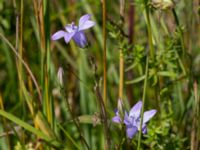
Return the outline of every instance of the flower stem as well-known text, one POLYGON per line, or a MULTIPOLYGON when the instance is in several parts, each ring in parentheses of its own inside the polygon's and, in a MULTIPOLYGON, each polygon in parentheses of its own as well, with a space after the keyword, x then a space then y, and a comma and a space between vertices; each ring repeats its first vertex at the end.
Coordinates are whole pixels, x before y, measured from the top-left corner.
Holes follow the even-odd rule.
POLYGON ((148 73, 149 61, 149 57, 147 54, 146 60, 145 75, 144 85, 143 90, 143 98, 142 96, 143 101, 142 105, 141 118, 140 127, 139 134, 138 145, 137 150, 140 150, 141 139, 142 131, 142 124, 143 120, 144 108, 146 97, 147 82, 148 78, 148 73))
POLYGON ((101 113, 101 117, 104 130, 104 135, 106 139, 106 141, 104 149, 106 150, 110 150, 110 143, 111 145, 109 133, 108 118, 106 108, 102 97, 100 93, 99 85, 96 83, 94 90, 95 90, 95 93, 99 102, 101 113))
MULTIPOLYGON (((145 75, 144 85, 143 90, 143 99, 142 97, 143 101, 142 106, 141 117, 140 128, 139 132, 138 145, 137 150, 140 150, 141 141, 142 131, 143 116, 144 114, 144 108, 146 97, 147 82, 148 78, 148 74, 149 62, 149 57, 147 52, 146 60, 145 75)), ((152 39, 151 25, 150 20, 149 11, 149 7, 146 3, 145 6, 146 4, 145 10, 145 14, 147 18, 147 22, 148 36, 148 42, 149 46, 150 54, 151 59, 154 60, 154 49, 152 39)))

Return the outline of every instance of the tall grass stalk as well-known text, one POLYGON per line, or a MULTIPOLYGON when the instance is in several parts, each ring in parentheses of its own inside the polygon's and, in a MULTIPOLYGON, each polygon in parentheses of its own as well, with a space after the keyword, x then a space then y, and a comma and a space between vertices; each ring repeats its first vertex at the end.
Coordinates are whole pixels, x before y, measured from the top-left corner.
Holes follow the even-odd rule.
MULTIPOLYGON (((120 56, 119 61, 120 59, 119 67, 120 71, 118 72, 120 72, 119 77, 119 98, 122 99, 123 99, 123 95, 124 81, 124 62, 123 49, 120 49, 120 54, 119 58, 120 56)), ((124 23, 124 14, 125 6, 125 2, 124 0, 120 0, 120 15, 122 22, 122 26, 124 23)))
MULTIPOLYGON (((11 150, 11 148, 9 136, 9 132, 7 128, 7 124, 8 124, 6 119, 4 118, 2 118, 3 122, 3 124, 2 128, 3 126, 6 134, 6 142, 9 150, 11 150)), ((4 110, 4 105, 2 95, 0 92, 0 109, 3 110, 4 110)))
POLYGON ((50 69, 50 61, 49 63, 50 56, 49 41, 50 37, 49 24, 50 26, 49 19, 49 1, 35 1, 33 0, 35 15, 40 35, 40 39, 41 59, 41 84, 43 88, 43 110, 46 115, 47 119, 51 126, 52 128, 53 126, 53 122, 54 118, 53 111, 53 105, 52 100, 50 94, 50 85, 49 81, 50 73, 49 75, 50 69))
POLYGON ((80 135, 80 139, 82 143, 82 144, 86 146, 88 150, 90 150, 90 148, 87 142, 84 137, 81 129, 80 126, 78 118, 75 116, 71 107, 66 93, 65 88, 61 85, 60 89, 61 93, 67 104, 67 107, 68 109, 74 124, 75 124, 76 127, 80 135))
POLYGON ((98 100, 101 112, 101 117, 104 130, 104 134, 106 141, 106 143, 104 145, 104 149, 106 150, 110 150, 110 143, 111 145, 110 140, 110 136, 108 122, 108 118, 105 104, 104 103, 103 99, 100 92, 99 86, 96 82, 95 88, 95 92, 97 97, 97 101, 98 100))
MULTIPOLYGON (((143 94, 142 101, 143 99, 142 108, 141 115, 140 128, 138 140, 138 143, 137 150, 140 150, 141 141, 142 131, 142 126, 144 113, 144 109, 146 98, 146 92, 147 86, 148 74, 149 62, 149 58, 148 53, 147 53, 145 72, 145 77, 143 90, 143 94)), ((150 55, 151 59, 155 60, 154 59, 154 54, 153 39, 152 39, 153 37, 151 29, 150 16, 149 7, 146 3, 145 5, 145 13, 147 20, 147 24, 148 36, 148 40, 150 55)))
MULTIPOLYGON (((89 110, 89 106, 86 102, 86 100, 91 101, 91 99, 89 97, 89 93, 87 93, 88 91, 86 87, 85 88, 85 83, 83 82, 86 82, 88 78, 87 79, 87 74, 88 68, 87 59, 85 53, 85 52, 80 49, 78 62, 79 70, 79 75, 80 79, 81 79, 79 83, 80 93, 80 102, 81 112, 84 114, 90 113, 89 110)), ((89 127, 84 125, 83 126, 83 130, 84 136, 87 142, 90 144, 91 140, 89 139, 91 139, 89 135, 89 127)))
POLYGON ((102 8, 103 16, 102 21, 103 19, 103 25, 102 29, 103 33, 103 78, 104 76, 103 83, 103 99, 106 106, 107 104, 107 57, 106 42, 106 14, 107 16, 106 11, 106 0, 102 0, 102 8))
POLYGON ((38 96, 39 96, 39 100, 38 100, 40 105, 41 101, 42 101, 42 95, 40 91, 39 85, 38 85, 37 81, 28 65, 20 56, 14 47, 7 39, 4 35, 0 33, 0 37, 9 47, 14 53, 15 55, 19 60, 20 61, 21 61, 27 71, 31 78, 37 90, 38 96))
POLYGON ((146 62, 145 73, 145 77, 143 89, 143 93, 142 100, 143 100, 142 107, 141 115, 140 128, 139 132, 138 143, 137 150, 140 150, 141 141, 142 131, 142 125, 144 112, 144 108, 146 99, 146 93, 147 87, 148 73, 149 61, 149 57, 147 54, 146 62))
POLYGON ((107 120, 107 111, 106 107, 108 102, 107 101, 107 58, 106 41, 107 36, 106 27, 106 21, 107 17, 106 8, 106 0, 102 0, 102 6, 103 18, 102 16, 103 22, 102 30, 103 32, 103 78, 104 76, 103 81, 103 97, 102 99, 100 92, 99 94, 99 89, 97 85, 95 92, 96 91, 97 98, 99 101, 100 106, 101 110, 102 117, 104 126, 104 132, 106 140, 105 146, 104 149, 108 150, 110 149, 110 145, 109 134, 107 120))
POLYGON ((200 142, 199 144, 199 140, 200 135, 199 125, 200 121, 199 116, 200 118, 199 112, 200 114, 199 108, 200 102, 199 98, 200 100, 198 89, 198 84, 196 80, 195 80, 193 84, 194 91, 194 95, 193 110, 192 128, 191 135, 191 147, 190 145, 191 150, 198 150, 200 142))
MULTIPOLYGON (((21 28, 17 31, 20 31, 19 34, 19 56, 22 58, 23 58, 23 23, 24 19, 23 21, 24 6, 24 2, 25 1, 21 0, 20 11, 20 24, 19 28, 21 28)), ((19 84, 19 93, 20 99, 22 102, 22 90, 23 74, 22 65, 21 61, 17 61, 18 67, 19 84)), ((17 39, 18 39, 18 32, 16 34, 16 39, 17 39)), ((18 24, 15 25, 18 27, 18 24)), ((15 41, 17 42, 18 40, 15 41)), ((18 44, 15 44, 17 45, 18 45, 18 44)), ((17 47, 18 49, 18 46, 17 47)))

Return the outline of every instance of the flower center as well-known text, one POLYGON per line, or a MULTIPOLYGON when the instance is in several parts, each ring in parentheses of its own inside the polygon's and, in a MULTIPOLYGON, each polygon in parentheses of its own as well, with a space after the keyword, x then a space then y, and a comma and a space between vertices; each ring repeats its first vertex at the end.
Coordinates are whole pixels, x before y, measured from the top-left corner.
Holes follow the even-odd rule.
POLYGON ((73 22, 71 24, 71 29, 75 31, 78 31, 78 27, 74 25, 76 24, 73 22))

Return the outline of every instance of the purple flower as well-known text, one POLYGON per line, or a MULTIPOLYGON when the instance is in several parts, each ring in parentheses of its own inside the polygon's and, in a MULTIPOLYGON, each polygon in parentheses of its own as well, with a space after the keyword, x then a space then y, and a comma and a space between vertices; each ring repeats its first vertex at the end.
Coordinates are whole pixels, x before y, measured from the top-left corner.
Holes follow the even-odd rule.
POLYGON ((78 46, 82 48, 84 48, 87 44, 87 40, 84 32, 83 31, 92 27, 95 25, 95 22, 88 19, 92 18, 91 17, 91 15, 89 14, 87 14, 83 16, 79 19, 79 24, 80 25, 76 26, 73 21, 72 23, 65 26, 65 30, 67 31, 60 30, 53 34, 51 38, 53 40, 57 40, 64 37, 65 42, 68 43, 69 43, 69 42, 72 38, 78 46))
MULTIPOLYGON (((132 139, 135 134, 140 130, 140 125, 141 119, 140 115, 142 106, 142 101, 140 101, 132 107, 129 113, 125 112, 124 119, 124 121, 123 121, 126 126, 126 133, 128 138, 132 139)), ((145 134, 147 133, 147 122, 156 114, 157 110, 153 109, 154 110, 151 110, 144 112, 142 127, 142 131, 144 135, 145 134)), ((118 113, 117 112, 115 117, 113 117, 112 121, 117 123, 121 123, 121 119, 118 113)))
POLYGON ((115 115, 112 119, 113 122, 118 123, 122 123, 122 120, 119 114, 119 112, 117 108, 115 111, 116 117, 115 115))

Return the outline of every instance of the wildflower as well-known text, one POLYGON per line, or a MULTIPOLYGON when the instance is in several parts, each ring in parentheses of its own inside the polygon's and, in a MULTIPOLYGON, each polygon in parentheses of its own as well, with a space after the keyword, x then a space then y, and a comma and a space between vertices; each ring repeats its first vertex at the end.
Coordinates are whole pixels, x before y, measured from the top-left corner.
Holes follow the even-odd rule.
POLYGON ((122 123, 121 117, 120 117, 118 109, 115 110, 116 117, 115 115, 112 119, 113 122, 118 123, 122 123))
POLYGON ((122 123, 122 120, 120 116, 124 115, 123 114, 123 104, 121 99, 118 99, 118 109, 115 110, 115 112, 116 116, 112 118, 112 121, 118 123, 122 123))
MULTIPOLYGON (((128 138, 132 139, 135 134, 140 130, 140 127, 141 117, 140 117, 142 105, 142 101, 140 101, 132 107, 129 113, 125 112, 124 119, 124 121, 123 121, 126 126, 126 133, 128 138)), ((155 115, 157 111, 154 109, 144 112, 143 118, 142 129, 143 134, 146 134, 147 132, 147 122, 155 115)), ((118 111, 116 111, 116 115, 117 116, 113 117, 112 121, 118 123, 122 123, 121 119, 118 113, 118 111)))
POLYGON ((91 16, 90 14, 87 14, 83 16, 79 19, 79 23, 77 27, 74 23, 73 21, 72 23, 65 26, 65 30, 67 31, 60 30, 53 34, 51 38, 53 41, 54 39, 54 41, 64 37, 65 42, 68 43, 69 43, 69 42, 72 38, 78 46, 82 48, 84 48, 87 44, 87 40, 85 35, 84 30, 88 29, 94 26, 95 24, 95 22, 90 20, 88 20, 92 17, 91 16))

